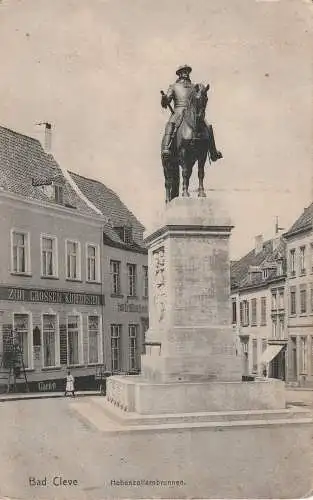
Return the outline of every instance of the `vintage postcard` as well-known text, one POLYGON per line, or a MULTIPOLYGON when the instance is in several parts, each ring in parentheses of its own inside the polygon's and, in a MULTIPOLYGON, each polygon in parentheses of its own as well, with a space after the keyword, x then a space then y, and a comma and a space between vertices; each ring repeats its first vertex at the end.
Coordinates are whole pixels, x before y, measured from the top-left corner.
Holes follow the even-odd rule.
POLYGON ((313 498, 313 120, 312 107, 313 1, 305 0, 0 0, 0 330, 0 382, 1 444, 0 497, 7 500, 200 499, 313 498))

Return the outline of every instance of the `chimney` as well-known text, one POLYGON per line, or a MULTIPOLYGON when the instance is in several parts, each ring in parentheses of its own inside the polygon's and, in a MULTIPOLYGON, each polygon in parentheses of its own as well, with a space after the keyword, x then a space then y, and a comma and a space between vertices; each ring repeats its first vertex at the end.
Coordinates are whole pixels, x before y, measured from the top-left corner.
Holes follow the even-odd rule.
POLYGON ((45 125, 44 138, 44 149, 46 153, 50 153, 51 152, 52 134, 52 127, 51 123, 47 122, 41 122, 36 124, 36 125, 41 126, 45 125))
POLYGON ((277 251, 276 250, 278 247, 281 241, 281 238, 277 233, 274 238, 272 240, 273 251, 277 251))
POLYGON ((262 234, 255 236, 255 255, 259 254, 263 249, 263 236, 262 234))
POLYGON ((46 122, 44 123, 45 127, 45 131, 44 146, 46 153, 50 153, 51 152, 52 140, 52 127, 50 123, 46 122))

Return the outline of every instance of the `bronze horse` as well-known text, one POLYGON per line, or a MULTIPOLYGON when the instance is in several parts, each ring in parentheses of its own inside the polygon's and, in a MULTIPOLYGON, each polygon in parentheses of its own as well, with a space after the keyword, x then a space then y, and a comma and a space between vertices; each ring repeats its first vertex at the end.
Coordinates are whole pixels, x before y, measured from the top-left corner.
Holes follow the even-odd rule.
POLYGON ((171 154, 168 156, 162 156, 162 162, 165 180, 166 199, 166 203, 179 196, 180 174, 180 166, 182 170, 182 197, 189 197, 189 182, 192 172, 193 167, 198 161, 198 177, 199 181, 198 194, 199 197, 206 197, 203 184, 205 163, 209 152, 209 136, 207 126, 205 122, 205 111, 208 100, 207 93, 210 85, 196 84, 190 95, 188 105, 183 114, 182 120, 178 125, 176 133, 171 145, 171 154))

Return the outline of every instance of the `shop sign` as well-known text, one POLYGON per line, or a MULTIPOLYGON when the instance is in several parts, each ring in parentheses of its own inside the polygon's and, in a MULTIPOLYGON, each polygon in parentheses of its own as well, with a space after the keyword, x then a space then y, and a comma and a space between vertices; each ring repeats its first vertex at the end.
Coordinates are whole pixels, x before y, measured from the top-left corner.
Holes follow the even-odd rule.
POLYGON ((56 382, 52 382, 48 381, 50 382, 39 382, 38 385, 38 390, 39 392, 43 392, 56 391, 57 387, 57 386, 56 382))
POLYGON ((104 296, 100 294, 78 293, 80 292, 65 291, 46 289, 30 289, 4 286, 0 286, 0 300, 5 300, 15 302, 19 301, 30 302, 59 303, 73 305, 82 305, 99 306, 104 304, 104 296))
POLYGON ((147 314, 148 312, 148 306, 146 305, 141 304, 125 303, 119 303, 118 306, 118 312, 127 312, 136 313, 147 314))

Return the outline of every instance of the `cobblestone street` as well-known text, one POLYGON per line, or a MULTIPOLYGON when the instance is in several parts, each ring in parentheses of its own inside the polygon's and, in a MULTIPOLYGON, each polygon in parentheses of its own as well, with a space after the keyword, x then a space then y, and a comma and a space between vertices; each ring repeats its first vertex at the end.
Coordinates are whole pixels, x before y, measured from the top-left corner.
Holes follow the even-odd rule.
MULTIPOLYGON (((70 399, 52 399, 6 402, 1 402, 1 439, 0 496, 18 499, 30 498, 41 499, 90 499, 119 497, 130 498, 151 497, 145 487, 130 488, 110 487, 111 480, 127 479, 172 480, 178 481, 185 479, 179 475, 179 464, 169 464, 167 477, 158 477, 158 466, 151 460, 145 466, 145 478, 140 470, 141 456, 151 456, 149 436, 141 435, 129 436, 121 441, 117 436, 108 436, 100 432, 97 426, 92 424, 78 412, 73 410, 72 405, 78 405, 93 411, 86 398, 76 398, 75 403, 70 399), (52 486, 53 477, 60 477, 68 480, 77 481, 79 485, 52 486), (29 478, 43 479, 47 478, 47 486, 30 486, 29 478)), ((175 488, 162 486, 162 491, 156 487, 156 497, 171 498, 187 498, 179 486, 175 488)), ((61 482, 58 478, 54 482, 61 482)))
MULTIPOLYGON (((152 457, 151 433, 129 434, 122 439, 116 434, 106 434, 103 430, 115 428, 110 424, 89 397, 77 398, 75 400, 58 398, 51 399, 11 401, 1 402, 1 465, 0 469, 1 497, 20 499, 28 498, 43 499, 54 499, 145 498, 180 498, 190 498, 191 494, 188 488, 188 455, 180 463, 170 463, 170 456, 164 456, 164 462, 167 462, 167 476, 163 477, 158 463, 154 463, 153 458, 143 461, 143 457, 152 457), (111 481, 124 480, 141 480, 182 481, 177 487, 161 485, 150 488, 143 485, 134 487, 111 486, 111 481), (40 486, 30 485, 30 478, 41 481, 46 478, 46 485, 40 486), (60 477, 68 482, 59 487, 60 477), (53 485, 54 476, 57 484, 53 485), (145 471, 141 469, 145 463, 145 471)), ((313 391, 287 390, 287 400, 296 404, 313 406, 313 391)), ((161 448, 167 438, 166 432, 157 437, 161 448)), ((178 449, 183 444, 178 437, 177 442, 178 449)))

